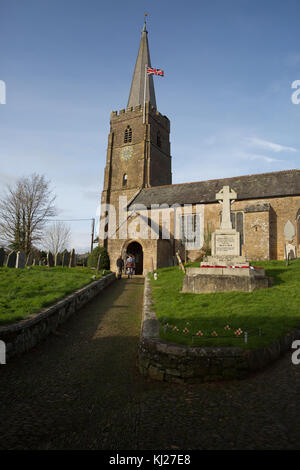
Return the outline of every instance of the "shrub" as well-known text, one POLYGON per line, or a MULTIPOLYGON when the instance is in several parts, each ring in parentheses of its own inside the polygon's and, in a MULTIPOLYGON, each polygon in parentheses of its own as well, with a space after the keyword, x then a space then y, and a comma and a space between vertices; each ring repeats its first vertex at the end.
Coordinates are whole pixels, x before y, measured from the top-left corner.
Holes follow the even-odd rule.
POLYGON ((108 253, 105 247, 101 246, 97 246, 97 247, 93 249, 93 251, 89 254, 88 259, 88 267, 97 267, 97 264, 99 255, 101 255, 100 269, 107 269, 107 271, 110 267, 110 262, 108 253))

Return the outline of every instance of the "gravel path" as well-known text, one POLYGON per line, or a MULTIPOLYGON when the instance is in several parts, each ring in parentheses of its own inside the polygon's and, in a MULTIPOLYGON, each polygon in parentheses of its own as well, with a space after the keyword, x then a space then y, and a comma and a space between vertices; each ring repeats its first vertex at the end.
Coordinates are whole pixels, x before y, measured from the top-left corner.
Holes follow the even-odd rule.
POLYGON ((300 386, 300 366, 292 366, 289 353, 265 371, 247 380, 223 383, 186 386, 149 381, 140 376, 136 368, 136 357, 142 306, 143 278, 137 277, 131 280, 123 279, 111 285, 101 294, 34 350, 0 368, 0 449, 229 449, 300 449, 300 401, 298 397, 300 386))

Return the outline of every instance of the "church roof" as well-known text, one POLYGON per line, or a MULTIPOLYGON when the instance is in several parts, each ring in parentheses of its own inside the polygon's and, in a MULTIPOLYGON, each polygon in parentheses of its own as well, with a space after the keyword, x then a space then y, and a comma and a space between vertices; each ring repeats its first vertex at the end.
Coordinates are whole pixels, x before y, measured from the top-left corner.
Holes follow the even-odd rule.
POLYGON ((226 184, 237 193, 237 200, 241 200, 267 198, 285 196, 300 195, 300 170, 287 170, 276 172, 250 175, 189 183, 177 184, 153 187, 149 188, 143 188, 131 202, 130 206, 137 204, 142 204, 147 207, 151 207, 151 204, 167 204, 170 206, 174 204, 181 204, 211 203, 216 202, 215 194, 226 184))
POLYGON ((134 107, 138 105, 144 105, 144 101, 149 101, 155 108, 157 108, 155 95, 154 84, 152 75, 146 75, 146 89, 145 100, 144 99, 145 77, 145 72, 146 66, 152 67, 151 66, 149 47, 147 35, 148 33, 146 29, 146 23, 144 23, 144 27, 142 31, 142 35, 132 81, 131 86, 127 107, 134 107))

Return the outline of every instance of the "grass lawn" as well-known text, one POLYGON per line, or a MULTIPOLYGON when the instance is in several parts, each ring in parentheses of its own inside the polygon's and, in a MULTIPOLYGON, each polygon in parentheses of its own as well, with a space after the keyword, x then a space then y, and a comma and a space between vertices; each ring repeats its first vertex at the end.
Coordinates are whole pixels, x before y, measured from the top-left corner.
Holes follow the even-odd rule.
POLYGON ((237 292, 202 294, 180 293, 184 274, 176 267, 157 270, 158 278, 156 282, 151 274, 152 296, 154 303, 154 309, 161 324, 167 324, 166 328, 161 325, 160 334, 161 338, 170 341, 187 345, 202 346, 237 346, 245 348, 255 348, 265 346, 296 327, 300 327, 300 260, 293 260, 288 267, 281 261, 256 262, 251 264, 264 267, 268 276, 272 276, 276 282, 273 287, 252 292, 237 292), (248 332, 248 344, 244 343, 244 334, 236 337, 235 333, 239 328, 244 332, 248 332), (196 336, 199 331, 203 332, 203 336, 196 336), (229 324, 230 330, 223 329, 229 324), (212 336, 214 331, 218 336, 212 336), (189 331, 184 333, 184 328, 189 331))
MULTIPOLYGON (((29 269, 0 268, 0 326, 6 324, 14 322, 25 318, 29 315, 37 312, 63 298, 72 292, 88 284, 94 280, 92 276, 96 275, 96 271, 89 268, 77 268, 57 267, 49 268, 45 266, 35 266, 29 269)), ((100 279, 102 272, 95 277, 100 279)))

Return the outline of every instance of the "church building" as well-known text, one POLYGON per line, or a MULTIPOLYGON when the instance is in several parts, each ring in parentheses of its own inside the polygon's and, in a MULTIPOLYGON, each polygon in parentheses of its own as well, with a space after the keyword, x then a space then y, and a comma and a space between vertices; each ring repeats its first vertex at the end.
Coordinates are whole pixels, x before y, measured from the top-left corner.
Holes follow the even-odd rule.
POLYGON ((231 207, 232 226, 240 233, 241 254, 249 260, 283 259, 288 255, 295 258, 300 251, 300 170, 291 170, 196 182, 192 183, 172 184, 172 174, 170 144, 170 120, 158 111, 152 74, 147 74, 147 67, 151 67, 146 22, 143 29, 126 109, 111 112, 107 154, 101 203, 99 243, 107 248, 110 257, 111 269, 116 271, 116 260, 121 255, 124 259, 128 253, 136 257, 136 274, 142 274, 158 268, 177 264, 177 252, 182 259, 194 261, 208 254, 211 232, 220 227, 221 206, 216 199, 216 194, 226 185, 238 194, 231 207))

